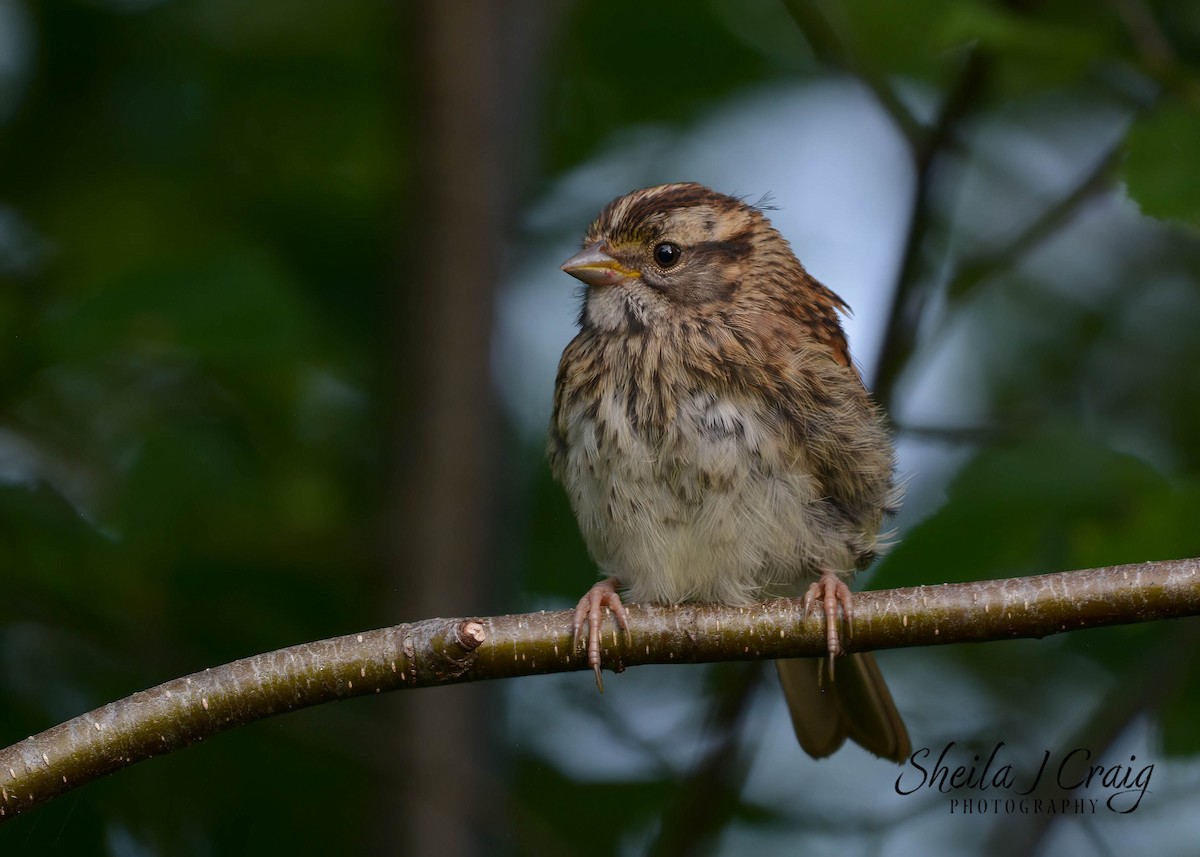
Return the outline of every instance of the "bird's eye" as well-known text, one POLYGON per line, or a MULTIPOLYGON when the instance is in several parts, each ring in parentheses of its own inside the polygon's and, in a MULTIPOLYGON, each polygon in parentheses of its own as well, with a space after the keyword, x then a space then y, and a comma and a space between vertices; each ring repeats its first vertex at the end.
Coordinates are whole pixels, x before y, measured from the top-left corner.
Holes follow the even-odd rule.
POLYGON ((654 249, 653 254, 655 262, 663 269, 669 268, 675 265, 681 259, 681 251, 678 245, 671 242, 664 242, 658 244, 654 249))

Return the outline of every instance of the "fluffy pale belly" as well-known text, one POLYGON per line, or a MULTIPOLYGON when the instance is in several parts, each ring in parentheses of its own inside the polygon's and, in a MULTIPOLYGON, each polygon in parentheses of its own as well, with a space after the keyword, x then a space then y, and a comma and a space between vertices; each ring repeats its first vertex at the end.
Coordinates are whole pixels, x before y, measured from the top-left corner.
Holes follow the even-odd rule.
POLYGON ((843 530, 800 457, 784 461, 767 425, 739 404, 696 397, 661 437, 647 438, 632 428, 623 413, 601 411, 601 420, 570 419, 571 437, 564 467, 564 480, 592 557, 604 573, 618 578, 628 589, 631 600, 652 602, 711 601, 741 605, 761 598, 768 587, 800 581, 823 570, 850 571, 854 565, 843 530))

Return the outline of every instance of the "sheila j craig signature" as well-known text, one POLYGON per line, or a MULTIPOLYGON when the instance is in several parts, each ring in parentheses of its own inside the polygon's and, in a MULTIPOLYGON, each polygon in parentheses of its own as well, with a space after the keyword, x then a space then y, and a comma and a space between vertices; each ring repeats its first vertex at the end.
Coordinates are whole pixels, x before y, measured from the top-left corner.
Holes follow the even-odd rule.
POLYGON ((981 755, 974 755, 968 764, 957 764, 950 756, 957 742, 949 742, 935 758, 930 748, 922 748, 913 752, 895 784, 896 794, 911 795, 922 790, 932 790, 955 795, 951 802, 951 814, 1052 814, 1094 814, 1101 805, 1114 813, 1128 814, 1137 810, 1149 787, 1154 768, 1153 763, 1136 768, 1136 756, 1130 756, 1128 764, 1094 764, 1090 749, 1076 748, 1056 758, 1046 749, 1035 772, 1018 770, 1003 752, 1004 742, 997 743, 981 766, 981 755), (1008 794, 988 796, 988 791, 1008 794))

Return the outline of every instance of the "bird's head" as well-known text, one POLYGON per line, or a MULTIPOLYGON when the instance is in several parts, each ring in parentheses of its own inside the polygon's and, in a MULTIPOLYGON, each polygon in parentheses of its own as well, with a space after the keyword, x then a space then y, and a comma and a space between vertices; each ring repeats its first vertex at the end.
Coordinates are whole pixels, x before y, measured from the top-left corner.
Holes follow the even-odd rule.
POLYGON ((644 325, 674 312, 733 301, 755 265, 762 262, 764 250, 774 243, 799 268, 785 242, 754 206, 694 183, 662 185, 632 192, 609 203, 586 233, 583 250, 566 261, 561 268, 590 287, 584 319, 606 328, 644 325))

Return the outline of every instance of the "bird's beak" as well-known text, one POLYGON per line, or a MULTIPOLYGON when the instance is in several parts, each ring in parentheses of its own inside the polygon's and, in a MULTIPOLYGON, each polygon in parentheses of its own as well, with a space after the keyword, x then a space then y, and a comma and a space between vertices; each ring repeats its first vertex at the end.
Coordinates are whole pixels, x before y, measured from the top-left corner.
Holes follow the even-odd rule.
POLYGON ((609 254, 604 242, 597 242, 581 251, 564 262, 561 267, 563 271, 578 279, 587 285, 595 287, 613 285, 630 278, 638 278, 642 275, 639 271, 625 267, 609 254))

